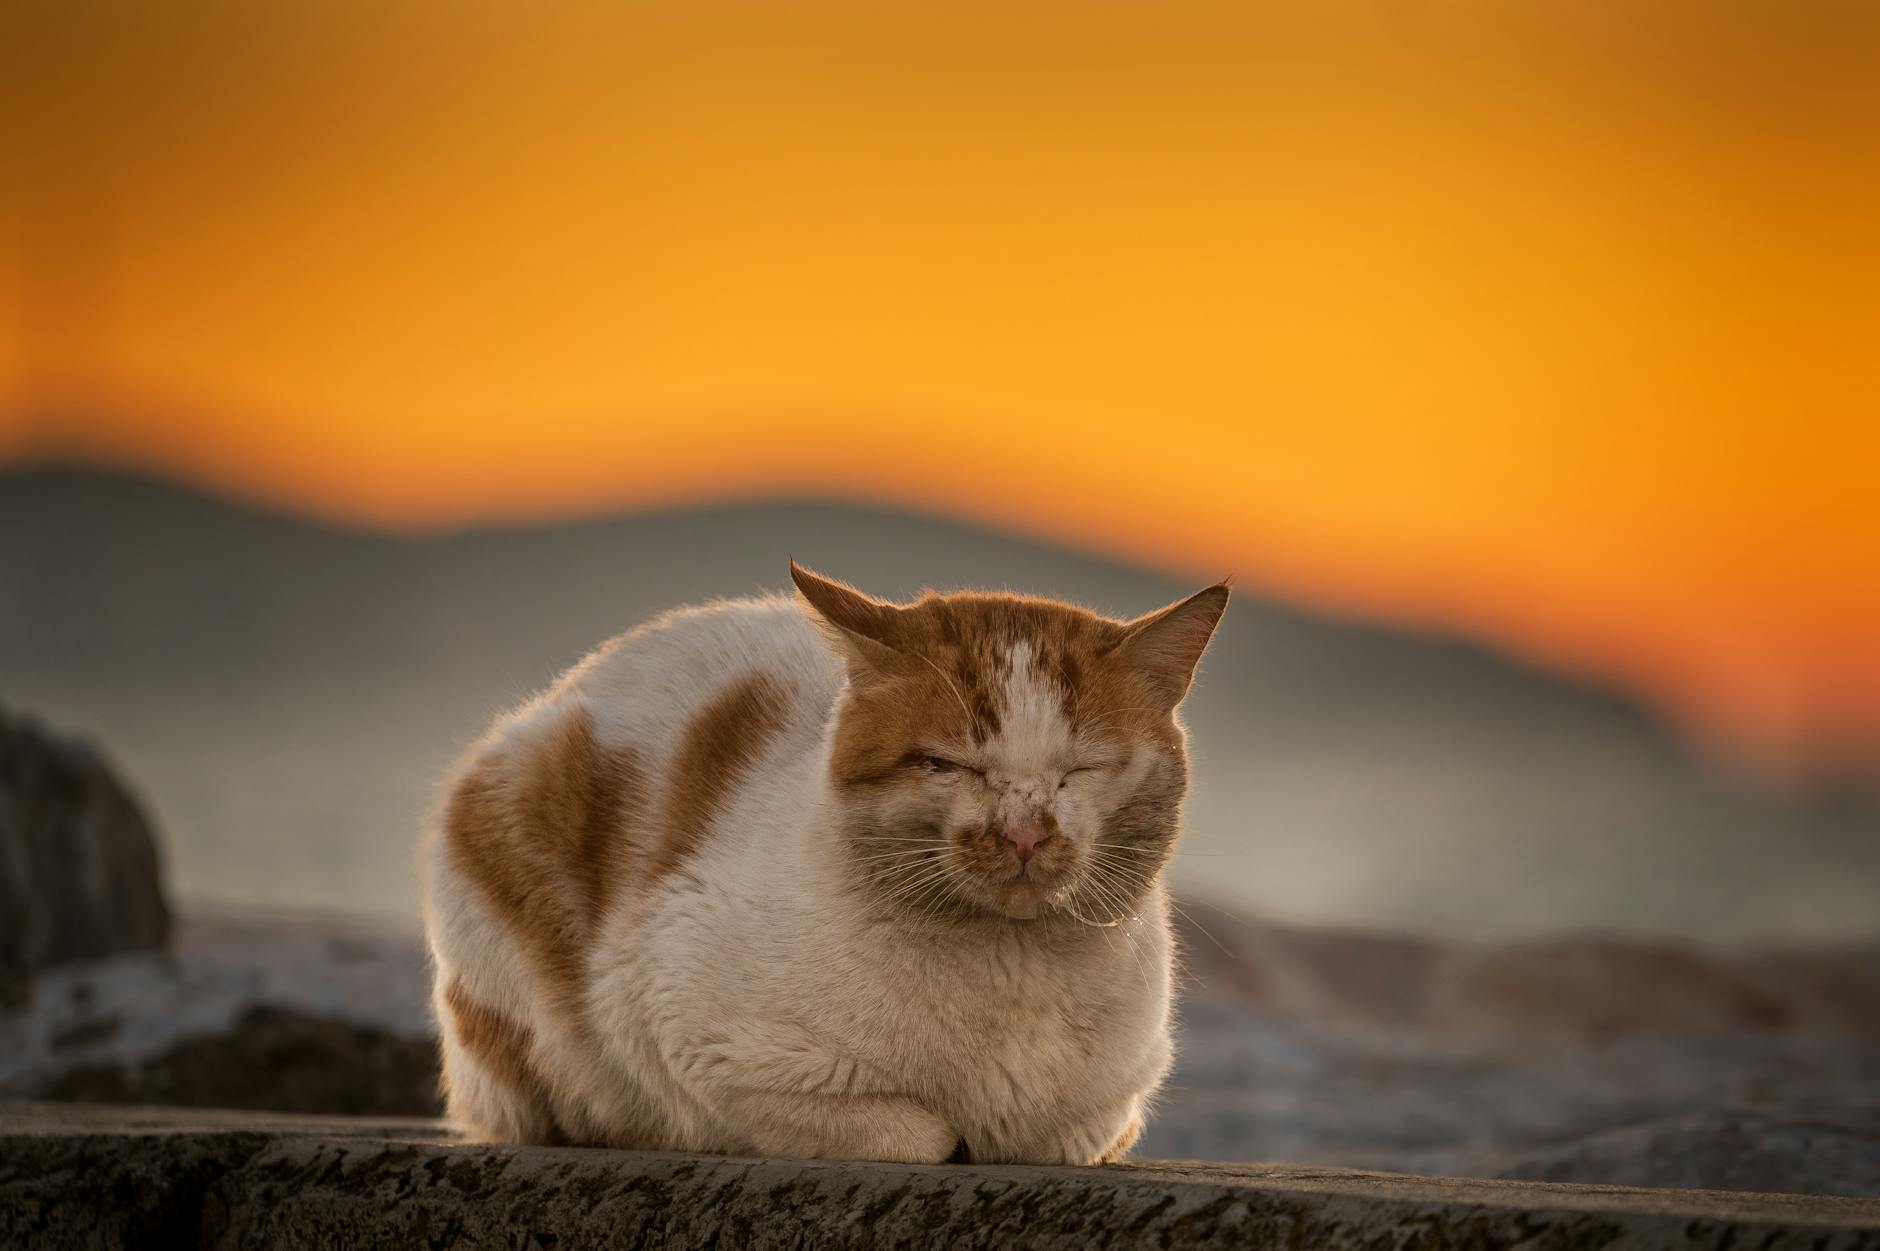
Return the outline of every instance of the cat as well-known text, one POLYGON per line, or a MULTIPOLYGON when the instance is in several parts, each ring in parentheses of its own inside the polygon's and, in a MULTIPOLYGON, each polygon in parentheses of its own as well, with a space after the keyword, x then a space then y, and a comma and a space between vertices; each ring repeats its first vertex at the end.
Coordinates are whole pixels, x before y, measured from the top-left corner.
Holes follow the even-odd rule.
POLYGON ((468 1132, 488 1139, 783 1157, 1086 1164, 1115 1161, 1131 1149, 1171 1061, 1172 942, 1162 873, 1174 849, 1188 778, 1185 733, 1175 715, 1230 595, 1223 583, 1127 624, 1057 601, 1006 594, 929 594, 907 607, 881 601, 790 563, 797 596, 736 600, 676 611, 602 645, 543 694, 501 718, 458 767, 422 855, 448 1113, 468 1132))

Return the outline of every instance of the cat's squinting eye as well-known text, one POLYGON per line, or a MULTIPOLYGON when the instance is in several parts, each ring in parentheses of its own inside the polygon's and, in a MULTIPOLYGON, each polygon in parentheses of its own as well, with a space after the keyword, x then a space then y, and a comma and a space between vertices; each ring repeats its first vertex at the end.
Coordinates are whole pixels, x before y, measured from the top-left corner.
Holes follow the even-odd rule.
POLYGON ((1080 775, 1087 775, 1102 772, 1103 766, 1098 765, 1083 766, 1067 770, 1061 777, 1059 784, 1059 789, 1064 789, 1069 783, 1071 778, 1080 775))
POLYGON ((958 761, 935 755, 926 755, 921 758, 920 764, 933 772, 946 773, 962 773, 983 776, 983 771, 958 761))

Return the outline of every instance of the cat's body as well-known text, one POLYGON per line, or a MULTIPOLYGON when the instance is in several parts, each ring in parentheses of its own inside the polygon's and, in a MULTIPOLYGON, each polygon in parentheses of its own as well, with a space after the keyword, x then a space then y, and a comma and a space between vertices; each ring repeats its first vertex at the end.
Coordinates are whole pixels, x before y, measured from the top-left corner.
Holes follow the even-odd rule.
POLYGON ((1160 879, 1185 778, 1170 698, 1163 731, 1134 742, 1118 725, 1146 715, 1128 704, 1144 691, 1112 683, 1108 709, 1071 710, 1087 696, 1067 675, 1127 628, 1113 622, 1071 639, 1035 601, 952 622, 918 642, 878 626, 870 612, 903 613, 798 573, 822 620, 791 598, 738 601, 680 612, 610 643, 497 726, 462 766, 426 860, 429 925, 451 1114, 472 1129, 499 1139, 738 1153, 941 1162, 963 1144, 973 1159, 1089 1163, 1126 1151, 1169 1064, 1170 940, 1160 879))

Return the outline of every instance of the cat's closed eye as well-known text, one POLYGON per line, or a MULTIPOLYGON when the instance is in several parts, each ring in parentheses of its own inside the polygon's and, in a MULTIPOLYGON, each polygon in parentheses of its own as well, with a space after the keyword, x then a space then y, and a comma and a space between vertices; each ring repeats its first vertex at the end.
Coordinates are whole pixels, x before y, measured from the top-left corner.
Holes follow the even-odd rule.
POLYGON ((975 776, 983 776, 983 771, 951 758, 930 754, 919 757, 918 764, 933 773, 944 773, 967 774, 975 776))

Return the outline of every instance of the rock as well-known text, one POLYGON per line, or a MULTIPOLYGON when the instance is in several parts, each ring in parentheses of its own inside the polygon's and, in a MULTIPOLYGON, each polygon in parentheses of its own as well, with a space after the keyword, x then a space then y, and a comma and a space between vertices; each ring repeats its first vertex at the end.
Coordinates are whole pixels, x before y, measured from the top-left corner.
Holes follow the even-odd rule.
POLYGON ((168 938, 171 920, 162 889, 159 856, 151 828, 138 804, 95 752, 83 744, 59 738, 0 709, 0 978, 12 987, 11 1006, 18 1006, 26 981, 38 968, 160 948, 168 938))
POLYGON ((1642 1034, 1831 1035, 1880 1044, 1880 944, 1870 941, 1830 946, 1708 946, 1670 939, 1582 934, 1495 943, 1380 935, 1241 918, 1204 903, 1183 901, 1178 928, 1188 966, 1267 1015, 1330 1026, 1385 1029, 1451 1037, 1574 1043, 1642 1034))
POLYGON ((436 1043, 429 1011, 429 976, 422 941, 411 929, 344 920, 189 913, 177 925, 168 951, 63 965, 41 972, 26 1010, 0 1018, 0 1096, 30 1094, 71 1098, 339 1112, 436 1112, 436 1043))
POLYGON ((1490 945, 1347 933, 1239 919, 1191 900, 1183 902, 1184 987, 1177 1069, 1142 1142, 1146 1153, 1183 1158, 1275 1159, 1433 1175, 1542 1177, 1563 1181, 1880 1196, 1880 950, 1870 943, 1826 947, 1717 948, 1639 938, 1584 936, 1490 945))
POLYGON ((1829 1031, 1880 1043, 1880 950, 1870 945, 1838 952, 1772 947, 1755 952, 1713 951, 1685 943, 1572 936, 1466 950, 1459 954, 1438 992, 1438 1016, 1454 1028, 1505 1036, 1592 1038, 1672 1030, 1757 1034, 1829 1031))
POLYGON ((1808 1109, 1728 1108, 1605 1131, 1530 1157, 1500 1171, 1498 1176, 1536 1180, 1580 1180, 1592 1175, 1607 1183, 1668 1188, 1696 1187, 1869 1196, 1880 1195, 1880 1104, 1870 1100, 1808 1109))
POLYGON ((278 1248, 495 1246, 579 1249, 614 1246, 883 1251, 932 1247, 1088 1251, 1138 1247, 1481 1248, 1519 1246, 1529 1251, 1676 1248, 1850 1251, 1880 1248, 1880 1201, 1580 1187, 1536 1182, 1443 1180, 1331 1169, 1155 1163, 1069 1168, 766 1160, 591 1149, 497 1147, 456 1141, 438 1124, 0 1103, 0 1244, 49 1248, 139 1245, 278 1248))
POLYGON ((57 1100, 266 1110, 300 1113, 436 1116, 442 1112, 438 1050, 432 1037, 402 1037, 383 1029, 285 1008, 257 1006, 247 1009, 226 1033, 187 1039, 154 1056, 127 1064, 94 1064, 67 1070, 42 1089, 45 1097, 57 1100))

